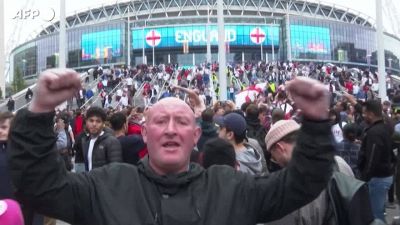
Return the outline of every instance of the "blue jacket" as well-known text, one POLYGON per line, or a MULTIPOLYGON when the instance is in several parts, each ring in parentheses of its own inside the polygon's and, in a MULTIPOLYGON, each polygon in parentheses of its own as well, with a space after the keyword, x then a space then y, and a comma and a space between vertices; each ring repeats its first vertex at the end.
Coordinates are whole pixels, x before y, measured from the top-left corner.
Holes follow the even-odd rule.
POLYGON ((92 97, 93 97, 94 94, 92 90, 90 89, 89 88, 86 92, 86 98, 89 99, 92 97))

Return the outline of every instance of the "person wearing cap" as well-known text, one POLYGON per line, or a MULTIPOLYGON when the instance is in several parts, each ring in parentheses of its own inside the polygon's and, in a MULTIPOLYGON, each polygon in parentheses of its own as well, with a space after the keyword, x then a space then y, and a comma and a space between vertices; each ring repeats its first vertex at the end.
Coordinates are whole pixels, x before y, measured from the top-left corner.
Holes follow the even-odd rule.
POLYGON ((267 176, 254 176, 239 172, 228 166, 213 166, 205 170, 195 163, 190 164, 190 155, 200 136, 201 130, 196 123, 194 112, 185 102, 176 98, 166 98, 158 102, 148 110, 142 130, 143 139, 148 148, 148 156, 140 162, 138 166, 120 163, 111 163, 84 173, 68 173, 61 164, 55 148, 55 135, 51 128, 53 126, 54 108, 72 96, 81 86, 79 74, 69 69, 45 70, 39 77, 37 88, 29 108, 20 110, 17 114, 10 133, 10 168, 17 195, 24 202, 29 202, 37 211, 72 224, 121 225, 136 224, 195 225, 203 224, 212 225, 228 224, 233 225, 264 223, 278 219, 313 200, 326 186, 332 173, 333 156, 334 150, 332 143, 328 119, 329 95, 322 85, 310 79, 295 79, 288 84, 287 88, 298 108, 302 110, 304 121, 299 133, 298 143, 290 165, 285 169, 267 176))
MULTIPOLYGON (((280 225, 284 224, 299 225, 318 225, 322 224, 339 225, 366 225, 374 222, 372 211, 369 202, 367 187, 365 183, 355 179, 352 171, 349 165, 339 156, 335 156, 336 167, 336 171, 328 185, 315 200, 292 213, 278 220, 266 224, 269 225, 280 225), (341 202, 343 198, 348 204, 342 205, 341 202), (343 215, 343 211, 348 212, 343 215)), ((280 120, 272 126, 265 138, 267 149, 271 154, 274 161, 279 164, 282 168, 286 168, 290 165, 292 158, 296 153, 296 143, 301 134, 300 131, 301 126, 293 120, 280 120)))
POLYGON ((267 146, 267 151, 271 153, 272 160, 278 164, 283 168, 287 166, 292 156, 292 154, 299 131, 300 127, 298 123, 293 120, 280 120, 273 124, 265 138, 266 148, 267 146))
POLYGON ((265 159, 262 150, 257 141, 258 140, 248 138, 246 137, 247 129, 247 124, 245 118, 241 115, 235 112, 231 112, 221 117, 216 118, 216 123, 219 128, 218 132, 218 136, 226 140, 231 143, 234 147, 236 155, 236 159, 239 165, 237 170, 254 175, 260 175, 267 171, 265 159))

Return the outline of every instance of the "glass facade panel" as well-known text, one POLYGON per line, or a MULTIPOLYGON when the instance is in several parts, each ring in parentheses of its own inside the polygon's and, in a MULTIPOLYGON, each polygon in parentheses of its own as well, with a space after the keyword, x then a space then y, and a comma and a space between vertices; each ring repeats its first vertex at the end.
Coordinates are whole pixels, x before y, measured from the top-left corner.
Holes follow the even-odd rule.
MULTIPOLYGON (((68 67, 73 68, 108 63, 114 63, 125 64, 125 59, 124 46, 126 46, 125 30, 126 24, 120 20, 116 22, 112 22, 79 28, 67 30, 67 50, 66 54, 68 67)), ((26 59, 26 76, 35 75, 48 68, 58 67, 59 38, 58 34, 51 34, 51 35, 34 40, 25 45, 35 46, 35 50, 31 49, 25 49, 20 51, 16 50, 14 54, 14 62, 18 62, 21 54, 26 57, 34 52, 35 58, 30 60, 26 59)), ((22 67, 15 64, 14 68, 18 67, 22 67)))
POLYGON ((330 32, 329 28, 323 27, 310 26, 298 25, 291 25, 290 28, 291 41, 292 51, 292 57, 297 58, 302 58, 321 59, 325 60, 329 59, 329 56, 331 51, 330 46, 331 48, 330 41, 330 32))
POLYGON ((385 50, 385 54, 386 66, 390 69, 395 69, 399 70, 400 68, 400 41, 397 39, 393 37, 389 36, 385 36, 384 41, 385 50))
POLYGON ((14 75, 18 70, 22 75, 22 76, 26 78, 30 75, 32 74, 36 74, 37 68, 37 62, 36 64, 37 58, 37 47, 31 44, 31 46, 18 53, 14 55, 14 75))
POLYGON ((291 34, 292 56, 293 60, 317 60, 337 62, 342 62, 362 64, 376 64, 376 33, 372 29, 346 23, 308 18, 296 16, 292 16, 290 19, 291 25, 291 34))

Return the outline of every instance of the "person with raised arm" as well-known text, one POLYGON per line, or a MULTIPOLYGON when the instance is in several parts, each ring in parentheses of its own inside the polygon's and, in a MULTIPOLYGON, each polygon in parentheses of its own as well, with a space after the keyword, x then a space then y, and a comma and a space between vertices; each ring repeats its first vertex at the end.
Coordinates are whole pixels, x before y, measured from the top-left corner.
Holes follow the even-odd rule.
POLYGON ((146 119, 142 129, 143 139, 148 148, 148 156, 141 161, 138 166, 119 163, 114 163, 79 174, 67 172, 60 159, 56 149, 56 137, 52 129, 56 106, 73 96, 80 88, 79 74, 69 69, 45 70, 39 77, 36 92, 28 109, 23 109, 18 112, 11 129, 10 140, 10 167, 17 197, 44 214, 74 224, 118 225, 145 224, 183 225, 196 224, 218 225, 223 224, 237 225, 263 223, 278 219, 299 208, 316 198, 326 186, 332 174, 334 148, 332 144, 328 116, 329 96, 326 89, 318 82, 308 79, 297 79, 290 82, 286 87, 302 113, 304 118, 292 159, 285 169, 267 176, 254 176, 238 172, 233 168, 225 166, 213 166, 205 170, 198 165, 190 162, 190 153, 201 135, 201 129, 197 126, 192 109, 184 102, 176 98, 165 98, 153 105, 146 113, 146 119))

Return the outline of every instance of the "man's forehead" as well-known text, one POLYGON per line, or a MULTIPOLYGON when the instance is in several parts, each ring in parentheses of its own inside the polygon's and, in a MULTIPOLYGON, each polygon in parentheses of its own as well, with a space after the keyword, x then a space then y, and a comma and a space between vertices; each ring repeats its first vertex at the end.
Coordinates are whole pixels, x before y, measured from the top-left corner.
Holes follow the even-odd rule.
POLYGON ((161 107, 180 107, 190 109, 190 107, 183 101, 177 98, 171 97, 169 97, 161 100, 155 104, 154 105, 152 108, 161 107))
POLYGON ((158 112, 167 110, 168 111, 172 111, 170 110, 177 111, 182 111, 186 115, 190 116, 193 115, 194 117, 194 114, 190 107, 184 102, 182 100, 175 98, 167 98, 160 101, 154 105, 149 109, 149 114, 157 113, 158 112))
POLYGON ((94 115, 91 116, 86 119, 89 120, 98 120, 103 121, 103 120, 100 116, 94 115))
POLYGON ((190 107, 185 103, 184 105, 180 104, 161 104, 153 107, 148 111, 152 114, 158 114, 162 112, 169 111, 180 111, 178 112, 183 114, 181 115, 185 115, 189 116, 193 115, 194 117, 194 114, 190 107))

